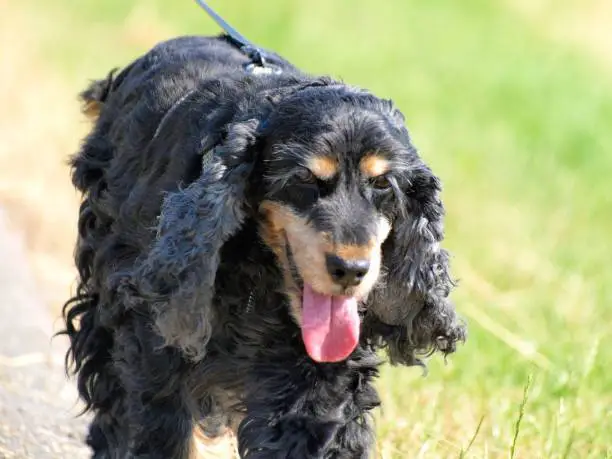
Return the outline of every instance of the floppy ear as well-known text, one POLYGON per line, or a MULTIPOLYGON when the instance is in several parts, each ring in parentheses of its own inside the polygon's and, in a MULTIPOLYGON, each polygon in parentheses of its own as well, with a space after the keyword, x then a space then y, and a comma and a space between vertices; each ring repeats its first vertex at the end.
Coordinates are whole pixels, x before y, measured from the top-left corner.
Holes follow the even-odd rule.
POLYGON ((439 196, 440 184, 437 178, 423 165, 411 184, 411 190, 406 193, 392 225, 391 234, 383 246, 383 262, 386 272, 386 280, 373 292, 369 315, 364 322, 366 334, 372 342, 387 348, 391 362, 408 365, 424 365, 419 356, 441 351, 445 354, 454 352, 457 342, 466 339, 466 329, 457 316, 448 296, 454 285, 449 273, 449 255, 440 245, 444 235, 443 223, 444 209, 439 196))
POLYGON ((241 228, 247 213, 245 191, 255 159, 257 120, 251 120, 228 126, 226 137, 222 144, 204 154, 201 176, 186 188, 168 194, 163 202, 157 229, 157 237, 146 257, 135 270, 134 279, 140 296, 149 302, 155 315, 155 324, 167 344, 178 346, 190 357, 197 360, 204 357, 214 318, 212 303, 215 291, 215 278, 220 259, 220 252, 225 242, 241 228))

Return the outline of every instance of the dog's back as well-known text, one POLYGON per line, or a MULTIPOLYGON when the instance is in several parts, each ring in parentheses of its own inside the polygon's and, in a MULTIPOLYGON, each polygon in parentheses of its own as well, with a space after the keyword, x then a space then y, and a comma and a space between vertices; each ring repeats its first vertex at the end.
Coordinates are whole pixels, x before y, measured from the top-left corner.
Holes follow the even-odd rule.
MULTIPOLYGON (((173 86, 183 78, 190 80, 191 84, 229 74, 243 73, 250 60, 227 36, 212 37, 202 36, 184 36, 161 42, 122 70, 115 76, 116 71, 111 72, 107 78, 95 81, 81 94, 84 112, 95 120, 111 94, 124 100, 128 96, 132 101, 147 93, 151 85, 160 85, 160 90, 163 90, 162 79, 172 78, 173 88, 174 94, 167 94, 160 100, 156 100, 159 110, 163 114, 168 105, 176 102, 178 88, 173 86)), ((298 69, 276 54, 266 51, 267 54, 274 57, 274 61, 284 72, 299 73, 298 69)), ((164 96, 161 92, 157 97, 164 96)))

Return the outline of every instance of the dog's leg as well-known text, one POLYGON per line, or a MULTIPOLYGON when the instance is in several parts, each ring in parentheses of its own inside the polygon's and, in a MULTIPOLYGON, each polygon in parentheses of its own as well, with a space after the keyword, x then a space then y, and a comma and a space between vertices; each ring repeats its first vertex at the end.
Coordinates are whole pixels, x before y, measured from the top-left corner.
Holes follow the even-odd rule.
POLYGON ((185 400, 183 384, 186 364, 178 350, 163 346, 163 340, 155 332, 152 324, 141 317, 135 320, 125 322, 116 333, 115 364, 126 392, 126 416, 129 435, 127 458, 152 459, 188 459, 190 452, 193 426, 192 415, 185 400))

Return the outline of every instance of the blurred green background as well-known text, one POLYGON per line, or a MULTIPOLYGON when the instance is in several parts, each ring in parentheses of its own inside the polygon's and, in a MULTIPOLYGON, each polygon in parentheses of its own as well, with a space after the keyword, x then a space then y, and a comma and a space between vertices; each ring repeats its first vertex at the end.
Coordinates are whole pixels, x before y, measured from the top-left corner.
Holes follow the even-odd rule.
MULTIPOLYGON (((210 0, 213 7, 252 41, 275 50, 309 72, 329 74, 393 99, 406 115, 407 124, 422 155, 443 180, 447 217, 447 246, 454 255, 453 272, 461 283, 454 296, 458 309, 469 323, 470 338, 446 364, 437 356, 431 361, 427 378, 417 369, 385 367, 379 386, 385 404, 376 416, 379 458, 444 458, 448 457, 595 458, 612 457, 612 243, 612 195, 609 184, 612 160, 612 3, 608 0, 427 0, 265 0, 210 0)), ((2 50, 0 64, 0 203, 27 237, 30 260, 50 307, 56 311, 75 279, 71 261, 78 197, 69 184, 66 156, 76 151, 89 125, 79 114, 75 95, 93 78, 104 76, 110 68, 124 65, 157 42, 179 34, 216 34, 219 29, 192 0, 45 0, 0 1, 2 50)))

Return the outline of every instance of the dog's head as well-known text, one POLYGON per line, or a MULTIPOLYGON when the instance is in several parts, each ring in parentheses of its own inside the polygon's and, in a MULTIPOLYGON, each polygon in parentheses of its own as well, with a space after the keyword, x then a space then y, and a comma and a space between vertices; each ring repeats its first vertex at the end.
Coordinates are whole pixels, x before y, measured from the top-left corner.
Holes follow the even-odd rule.
MULTIPOLYGON (((161 309, 160 328, 182 346, 195 348, 210 328, 205 308, 200 322, 192 320, 201 307, 212 299, 214 278, 223 244, 240 229, 250 214, 257 219, 262 240, 273 251, 282 274, 283 290, 289 300, 291 314, 300 327, 307 352, 315 361, 334 362, 347 358, 361 341, 373 345, 387 345, 393 361, 409 364, 418 363, 415 352, 439 349, 448 353, 465 334, 447 297, 452 285, 448 272, 448 255, 439 245, 443 237, 443 207, 439 196, 440 182, 417 154, 404 125, 404 118, 391 102, 342 84, 322 83, 308 86, 276 98, 266 97, 267 109, 253 118, 253 110, 246 121, 231 124, 202 176, 186 190, 168 198, 161 219, 160 255, 184 246, 184 255, 170 265, 173 271, 164 274, 164 284, 177 279, 189 279, 173 289, 184 294, 179 299, 184 317, 188 308, 191 319, 177 321, 177 307, 161 309), (186 333, 185 327, 195 328, 192 334, 186 333)), ((151 266, 149 272, 156 272, 153 284, 160 284, 160 265, 151 266)))
POLYGON ((446 298, 452 285, 448 276, 448 258, 438 245, 443 237, 443 207, 438 195, 440 190, 439 181, 419 157, 404 126, 404 118, 391 103, 342 85, 330 85, 305 89, 279 103, 262 130, 263 146, 260 154, 264 179, 264 192, 259 207, 261 237, 275 253, 283 273, 285 291, 290 301, 291 313, 300 327, 307 352, 316 361, 334 362, 345 359, 358 344, 364 316, 369 315, 386 324, 407 329, 428 302, 446 298))

